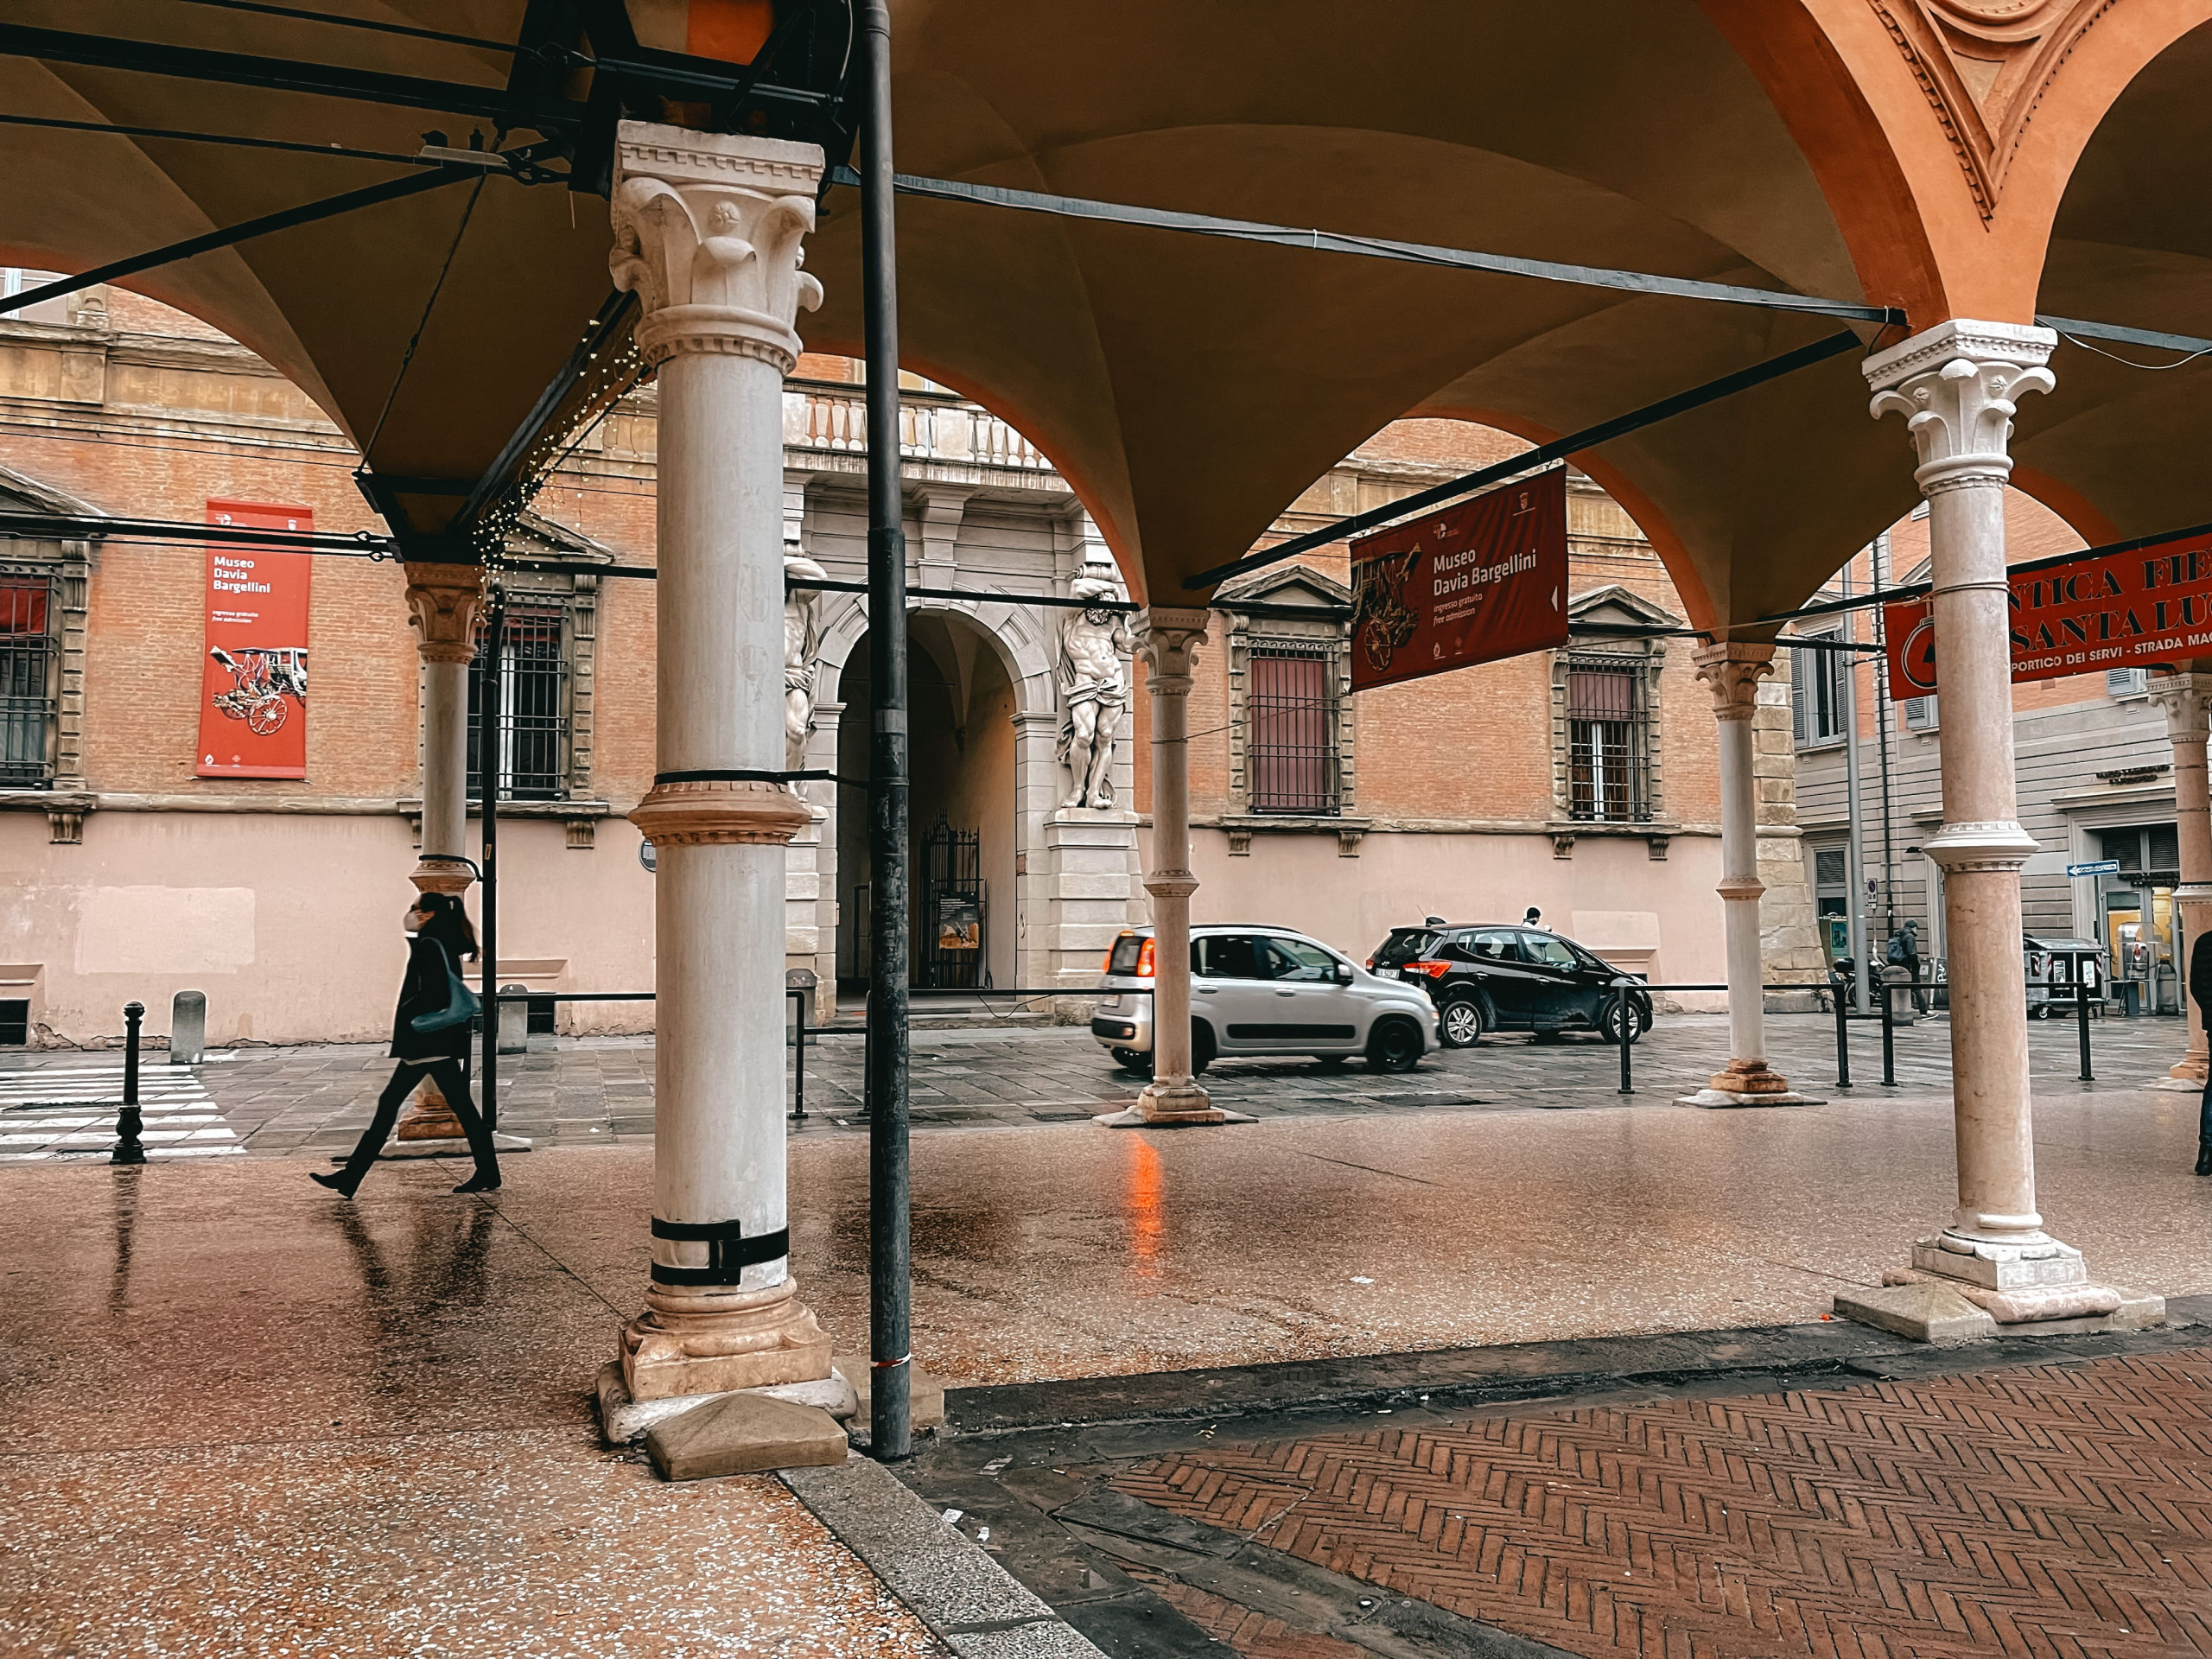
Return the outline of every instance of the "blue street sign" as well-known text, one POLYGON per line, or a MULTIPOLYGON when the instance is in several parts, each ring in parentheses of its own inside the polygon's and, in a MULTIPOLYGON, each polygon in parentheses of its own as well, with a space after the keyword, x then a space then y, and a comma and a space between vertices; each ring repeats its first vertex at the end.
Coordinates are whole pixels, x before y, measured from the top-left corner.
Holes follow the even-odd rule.
POLYGON ((2070 877, 2084 877, 2118 873, 2120 862, 2115 858, 2095 861, 2069 864, 2067 868, 2067 874, 2070 877))

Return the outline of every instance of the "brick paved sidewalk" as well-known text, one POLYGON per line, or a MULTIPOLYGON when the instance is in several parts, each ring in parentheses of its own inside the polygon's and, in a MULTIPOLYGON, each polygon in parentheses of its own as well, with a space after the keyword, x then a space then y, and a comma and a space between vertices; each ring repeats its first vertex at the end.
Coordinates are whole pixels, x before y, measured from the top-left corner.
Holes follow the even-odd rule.
MULTIPOLYGON (((1701 1087, 1726 1050, 1725 1015, 1666 1016, 1634 1051, 1636 1095, 1618 1094, 1618 1051, 1586 1038, 1540 1046, 1522 1036, 1492 1036, 1474 1050, 1435 1052, 1410 1074, 1376 1074, 1357 1063, 1332 1070, 1305 1059, 1220 1061, 1205 1079, 1218 1103, 1262 1117, 1669 1107, 1677 1096, 1701 1087)), ((1140 1086, 1081 1028, 992 1026, 915 1033, 912 1116, 917 1128, 1071 1122, 1131 1104, 1140 1086)), ((216 1117, 194 1116, 189 1133, 252 1154, 327 1155, 350 1148, 392 1067, 378 1045, 226 1050, 195 1071, 216 1117)), ((653 1056, 652 1038, 538 1039, 526 1054, 502 1057, 500 1128, 543 1145, 607 1145, 652 1135, 653 1056)), ((51 1076, 53 1101, 114 1100, 119 1055, 67 1050, 0 1058, 0 1160, 104 1155, 112 1106, 39 1109, 38 1077, 51 1076)), ((2139 1087, 2172 1062, 2185 1041, 2178 1020, 2098 1021, 2093 1029, 2099 1083, 2079 1084, 2074 1028, 2037 1022, 2029 1028, 2037 1089, 2046 1095, 2139 1087)), ((1855 1096, 1948 1093, 1948 1023, 1940 1017, 1897 1030, 1897 1090, 1882 1089, 1878 1027, 1854 1023, 1851 1036, 1855 1096)), ((804 1135, 861 1135, 862 1039, 840 1033, 808 1046, 804 1135)), ((1807 1093, 1834 1098, 1834 1025, 1827 1015, 1771 1015, 1768 1022, 1772 1060, 1807 1093)), ((158 1052, 149 1058, 149 1075, 161 1079, 168 1071, 158 1052)))
POLYGON ((1849 1327, 1804 1326, 1468 1351, 952 1394, 953 1438, 926 1451, 906 1478, 993 1542, 1010 1565, 1109 1653, 1155 1659, 1360 1659, 1455 1654, 1491 1659, 1923 1656, 1926 1659, 2212 1654, 2212 1297, 2177 1306, 2177 1328, 2123 1338, 2006 1339, 1946 1354, 1849 1327))

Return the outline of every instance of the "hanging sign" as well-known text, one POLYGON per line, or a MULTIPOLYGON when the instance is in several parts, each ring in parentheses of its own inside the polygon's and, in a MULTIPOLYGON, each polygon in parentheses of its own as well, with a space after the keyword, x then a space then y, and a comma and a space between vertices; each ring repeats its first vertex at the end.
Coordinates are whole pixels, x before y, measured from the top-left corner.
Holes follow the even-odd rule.
MULTIPOLYGON (((205 652, 196 774, 202 777, 302 779, 306 776, 306 706, 311 555, 226 542, 207 548, 205 652)), ((312 512, 304 508, 211 499, 207 509, 209 524, 305 531, 313 530, 312 512)))
MULTIPOLYGON (((2212 654, 2212 535, 2199 533, 2103 557, 2018 573, 2010 577, 2011 679, 2019 683, 2212 654)), ((1924 696, 1937 690, 1936 647, 1930 600, 1924 598, 1887 605, 1884 610, 1892 700, 1924 696)))
POLYGON ((1556 468, 1436 513, 1352 542, 1352 681, 1354 691, 1411 680, 1567 643, 1565 468, 1556 468))

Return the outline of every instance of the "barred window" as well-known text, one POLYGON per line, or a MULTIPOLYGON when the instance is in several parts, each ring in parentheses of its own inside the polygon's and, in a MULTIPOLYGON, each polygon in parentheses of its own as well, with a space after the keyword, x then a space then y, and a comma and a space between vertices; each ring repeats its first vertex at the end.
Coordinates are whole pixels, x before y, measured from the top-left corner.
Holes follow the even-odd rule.
MULTIPOLYGON (((557 601, 510 599, 505 615, 499 664, 501 715, 497 748, 499 799, 520 801, 562 799, 567 794, 569 759, 569 661, 565 625, 568 608, 557 601)), ((486 622, 479 622, 478 654, 469 677, 469 791, 474 799, 482 789, 482 709, 487 658, 486 622)))
POLYGON ((0 565, 0 786, 44 787, 53 783, 59 667, 55 625, 58 619, 54 575, 45 570, 0 565))
POLYGON ((1566 684, 1568 735, 1569 816, 1572 819, 1597 822, 1639 822, 1649 819, 1649 760, 1643 673, 1637 667, 1577 664, 1568 666, 1566 684))
POLYGON ((1248 658, 1245 702, 1249 806, 1255 813, 1333 814, 1340 810, 1338 673, 1333 654, 1325 645, 1254 645, 1248 658))

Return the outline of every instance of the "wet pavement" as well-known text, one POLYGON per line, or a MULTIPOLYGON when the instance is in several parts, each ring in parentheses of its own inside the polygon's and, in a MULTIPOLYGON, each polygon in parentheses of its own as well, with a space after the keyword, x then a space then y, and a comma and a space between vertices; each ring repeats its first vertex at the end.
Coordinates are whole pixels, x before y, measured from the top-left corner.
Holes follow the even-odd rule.
MULTIPOLYGON (((648 1265, 652 1148, 635 1138, 601 1147, 551 1146, 512 1162, 506 1189, 483 1200, 452 1196, 450 1161, 383 1165, 351 1206, 309 1185, 300 1158, 217 1157, 132 1170, 60 1159, 0 1167, 0 1380, 12 1408, 0 1427, 0 1651, 31 1654, 926 1652, 927 1636, 778 1484, 752 1478, 668 1489, 639 1458, 597 1448, 586 1389, 640 1299, 648 1265)), ((1110 1131, 1086 1123, 938 1128, 914 1137, 914 1353, 954 1385, 1046 1389, 1058 1380, 1129 1378, 1128 1391, 1155 1373, 1287 1363, 1294 1392, 1329 1365, 1500 1344, 1616 1338, 1650 1351, 1687 1332, 1816 1322, 1840 1285, 1872 1283, 1952 1206, 1948 1103, 1904 1088, 1785 1110, 1545 1109, 1286 1113, 1235 1128, 1110 1131)), ((2173 1296, 2212 1292, 2204 1226, 2212 1185, 2191 1176, 2195 1098, 2118 1089, 2043 1093, 2036 1122, 2044 1211, 2102 1277, 2173 1296)), ((867 1145, 855 1134, 802 1135, 790 1162, 794 1274, 842 1353, 862 1351, 867 1336, 867 1145)), ((1218 1606, 1207 1615, 1231 1636, 1250 1621, 1218 1606)))
MULTIPOLYGON (((1305 1059, 1217 1061, 1205 1080, 1218 1103, 1266 1118, 1665 1107, 1704 1085, 1726 1047, 1725 1015, 1666 1015, 1632 1052, 1634 1096, 1618 1094, 1618 1051, 1586 1037, 1541 1045, 1522 1036, 1492 1036, 1473 1050, 1434 1052, 1408 1074, 1375 1074, 1359 1062, 1333 1068, 1305 1059)), ((168 1068, 160 1051, 147 1056, 149 1144, 157 1158, 340 1154, 352 1148, 393 1065, 378 1046, 358 1045, 219 1050, 201 1067, 168 1068)), ((1003 1024, 914 1033, 911 1111, 916 1129, 1077 1122, 1133 1103, 1141 1081, 1116 1067, 1085 1029, 1003 1024)), ((604 1146, 650 1138, 652 1128, 653 1052, 652 1038, 537 1038, 528 1052, 501 1057, 500 1128, 544 1146, 604 1146)), ((0 1162, 103 1156, 119 1096, 120 1057, 109 1052, 59 1051, 0 1057, 0 1162)), ((1780 1014, 1768 1017, 1771 1060, 1802 1092, 1832 1099, 1948 1090, 1948 1022, 1939 1016, 1895 1030, 1896 1088, 1884 1088, 1878 1023, 1853 1022, 1849 1037, 1853 1090, 1836 1089, 1835 1025, 1831 1016, 1780 1014)), ((2093 1021, 2094 1084, 2079 1084, 2076 1034, 2070 1024, 2035 1022, 2029 1027, 2036 1086, 2044 1095, 2139 1086, 2177 1058, 2185 1041, 2180 1020, 2165 1018, 2093 1021)), ((800 1136, 862 1135, 862 1039, 842 1032, 808 1044, 800 1136)), ((786 1100, 801 1097, 787 1052, 786 1100)))

